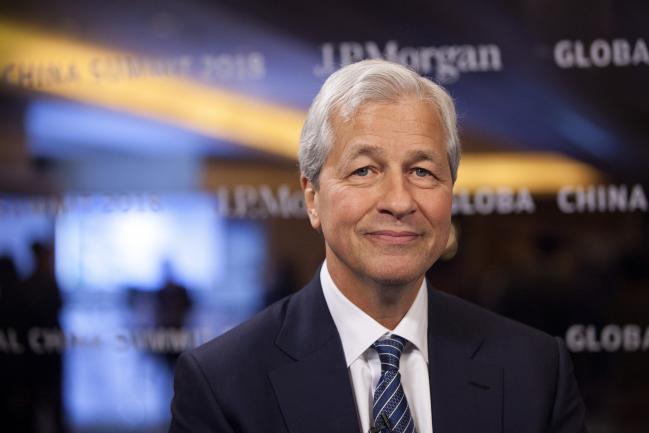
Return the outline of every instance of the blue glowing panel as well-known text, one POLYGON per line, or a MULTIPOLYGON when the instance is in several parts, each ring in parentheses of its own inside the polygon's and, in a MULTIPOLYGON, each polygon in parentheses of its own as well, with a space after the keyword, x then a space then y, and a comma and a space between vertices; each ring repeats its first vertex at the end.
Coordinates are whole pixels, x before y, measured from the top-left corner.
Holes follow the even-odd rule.
POLYGON ((201 155, 206 153, 223 156, 235 156, 250 155, 251 151, 238 145, 203 136, 163 122, 89 105, 65 101, 49 100, 38 100, 29 105, 26 115, 26 129, 29 148, 32 153, 39 156, 60 157, 87 156, 100 151, 109 151, 130 155, 143 155, 157 157, 173 155, 201 155))
POLYGON ((223 222, 217 210, 215 198, 205 195, 165 195, 156 198, 156 210, 100 212, 90 208, 62 214, 56 220, 56 271, 62 290, 105 290, 112 291, 128 287, 153 290, 161 285, 165 277, 164 263, 170 263, 174 278, 187 287, 193 289, 205 289, 213 287, 223 276, 224 250, 223 241, 223 222))

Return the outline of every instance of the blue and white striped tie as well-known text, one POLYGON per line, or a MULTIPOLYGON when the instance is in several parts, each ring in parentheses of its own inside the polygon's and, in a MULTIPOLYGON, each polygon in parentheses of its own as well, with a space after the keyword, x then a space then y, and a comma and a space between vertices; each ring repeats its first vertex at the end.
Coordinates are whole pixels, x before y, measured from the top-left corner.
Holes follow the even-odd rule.
POLYGON ((399 365, 401 354, 406 342, 405 338, 395 335, 385 339, 376 341, 372 346, 378 353, 381 363, 381 375, 374 394, 373 413, 373 426, 370 430, 371 433, 416 433, 415 428, 401 382, 401 376, 399 372, 399 365))

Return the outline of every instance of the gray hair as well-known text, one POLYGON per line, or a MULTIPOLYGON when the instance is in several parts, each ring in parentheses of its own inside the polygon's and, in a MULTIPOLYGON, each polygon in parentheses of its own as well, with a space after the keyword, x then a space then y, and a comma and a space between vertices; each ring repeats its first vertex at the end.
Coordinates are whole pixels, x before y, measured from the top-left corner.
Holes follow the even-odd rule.
POLYGON ((362 104, 369 102, 396 102, 404 97, 415 97, 422 101, 431 103, 438 110, 443 128, 449 164, 453 183, 455 182, 460 159, 460 144, 457 130, 455 109, 452 99, 442 87, 401 65, 383 60, 364 60, 342 68, 334 73, 327 79, 310 107, 301 133, 298 160, 301 174, 311 181, 317 189, 319 175, 334 141, 334 132, 332 126, 333 115, 339 115, 343 121, 348 121, 362 104))

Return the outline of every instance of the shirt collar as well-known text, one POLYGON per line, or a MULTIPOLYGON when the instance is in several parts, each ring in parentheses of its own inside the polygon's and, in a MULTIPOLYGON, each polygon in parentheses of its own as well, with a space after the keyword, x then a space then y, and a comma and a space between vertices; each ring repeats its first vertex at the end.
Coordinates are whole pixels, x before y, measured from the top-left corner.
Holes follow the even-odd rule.
POLYGON ((339 333, 348 367, 372 345, 380 337, 391 334, 396 334, 404 338, 414 345, 416 349, 421 351, 428 364, 427 330, 428 326, 428 302, 427 285, 425 277, 412 305, 404 317, 392 331, 380 324, 354 304, 337 288, 330 275, 325 261, 322 266, 320 274, 320 279, 325 299, 331 315, 339 333))

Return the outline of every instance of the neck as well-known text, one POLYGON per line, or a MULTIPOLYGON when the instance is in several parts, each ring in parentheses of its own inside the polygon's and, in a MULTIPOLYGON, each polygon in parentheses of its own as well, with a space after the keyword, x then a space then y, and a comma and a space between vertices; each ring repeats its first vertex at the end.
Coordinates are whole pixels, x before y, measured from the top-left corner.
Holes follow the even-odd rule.
POLYGON ((337 288, 341 291, 346 298, 379 323, 388 329, 393 330, 400 322, 413 304, 423 281, 423 275, 414 281, 401 283, 377 281, 351 272, 348 268, 336 261, 327 260, 327 267, 330 275, 337 288))

